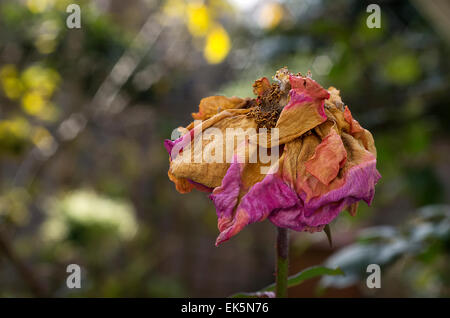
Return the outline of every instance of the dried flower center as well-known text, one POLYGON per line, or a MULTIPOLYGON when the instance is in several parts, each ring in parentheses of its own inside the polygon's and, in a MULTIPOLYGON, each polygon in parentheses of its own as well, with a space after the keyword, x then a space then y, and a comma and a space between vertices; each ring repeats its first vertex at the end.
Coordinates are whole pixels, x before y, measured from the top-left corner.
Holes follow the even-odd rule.
POLYGON ((246 114, 248 115, 246 116, 253 118, 257 124, 258 128, 265 128, 269 129, 275 127, 281 112, 281 110, 262 111, 259 107, 246 114))
POLYGON ((253 84, 254 92, 258 96, 256 100, 256 108, 250 112, 247 116, 253 118, 257 124, 259 128, 267 128, 269 129, 275 127, 278 119, 283 108, 288 102, 289 99, 288 94, 290 86, 283 85, 284 89, 282 90, 279 83, 270 84, 267 78, 263 78, 258 80, 253 84))

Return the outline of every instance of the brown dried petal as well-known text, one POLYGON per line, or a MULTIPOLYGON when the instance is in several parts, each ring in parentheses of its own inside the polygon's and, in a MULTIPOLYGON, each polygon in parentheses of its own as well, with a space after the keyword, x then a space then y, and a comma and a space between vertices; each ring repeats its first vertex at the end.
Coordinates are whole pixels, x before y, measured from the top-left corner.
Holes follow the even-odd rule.
POLYGON ((226 138, 226 129, 233 128, 241 128, 241 130, 236 132, 237 140, 244 140, 248 135, 247 129, 252 128, 256 129, 257 125, 253 120, 244 114, 250 110, 227 110, 203 122, 203 138, 198 134, 190 141, 190 149, 193 151, 183 151, 175 158, 171 162, 170 172, 177 178, 185 178, 212 188, 219 186, 230 165, 230 157, 235 153, 238 146, 236 141, 231 138, 226 138), (209 132, 213 132, 211 128, 220 130, 224 139, 223 141, 215 136, 211 138, 205 138, 209 132), (218 162, 211 157, 218 155, 215 152, 216 149, 222 149, 222 162, 218 162), (197 145, 202 145, 201 149, 195 147, 197 140, 197 145), (199 159, 197 164, 195 161, 196 155, 199 159))
POLYGON ((208 119, 212 117, 221 111, 229 109, 237 109, 242 107, 246 104, 246 100, 241 98, 235 97, 228 98, 224 96, 212 96, 204 98, 200 101, 199 108, 199 112, 196 113, 192 113, 192 117, 196 120, 204 120, 208 119))

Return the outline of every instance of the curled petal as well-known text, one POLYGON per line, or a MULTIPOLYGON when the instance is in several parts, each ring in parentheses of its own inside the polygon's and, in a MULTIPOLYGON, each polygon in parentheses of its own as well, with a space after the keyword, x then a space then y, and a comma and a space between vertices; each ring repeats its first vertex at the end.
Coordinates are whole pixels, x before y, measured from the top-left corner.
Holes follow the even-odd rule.
POLYGON ((346 106, 344 112, 344 117, 350 127, 349 133, 353 135, 357 133, 359 133, 363 131, 363 129, 357 121, 353 119, 352 115, 348 106, 346 106))
POLYGON ((330 95, 327 90, 326 90, 319 84, 315 81, 310 78, 306 77, 296 76, 291 75, 289 78, 291 86, 291 88, 299 94, 303 94, 309 97, 314 100, 322 100, 328 99, 330 95))
POLYGON ((175 183, 176 189, 179 193, 187 193, 191 192, 194 187, 192 183, 190 183, 187 179, 183 178, 176 178, 169 170, 168 172, 168 176, 171 181, 175 183))
POLYGON ((221 111, 228 109, 235 109, 243 107, 246 103, 246 100, 241 98, 235 97, 228 98, 224 96, 212 96, 204 98, 200 101, 199 108, 199 112, 195 113, 192 113, 192 117, 197 120, 205 120, 210 118, 215 115, 221 111))
POLYGON ((329 99, 325 100, 325 112, 328 118, 328 120, 334 123, 339 133, 343 131, 350 132, 350 125, 345 118, 345 114, 344 110, 346 106, 345 106, 341 99, 340 95, 340 91, 333 87, 329 87, 328 91, 330 95, 329 99))
MULTIPOLYGON (((328 121, 334 123, 339 133, 344 132, 351 134, 355 138, 363 145, 365 149, 369 151, 376 156, 376 149, 372 135, 369 131, 365 129, 353 118, 349 107, 344 105, 339 94, 339 90, 331 87, 327 90, 330 94, 330 98, 325 101, 325 112, 328 118, 328 121)), ((318 126, 316 130, 322 138, 321 132, 318 126)))
POLYGON ((305 203, 305 214, 315 214, 316 209, 326 205, 339 203, 340 208, 342 209, 350 205, 359 200, 363 200, 370 205, 372 201, 374 193, 374 187, 380 177, 380 175, 376 169, 376 161, 374 156, 367 161, 348 169, 344 184, 340 187, 332 190, 319 197, 313 198, 305 203), (346 204, 341 205, 340 200, 350 198, 346 204), (349 201, 354 200, 353 203, 349 201))
POLYGON ((257 183, 238 201, 238 197, 240 192, 242 167, 237 163, 233 163, 224 179, 222 186, 210 196, 216 206, 219 228, 220 233, 216 241, 216 246, 229 239, 238 233, 247 225, 255 222, 264 220, 272 211, 281 207, 287 207, 294 204, 297 200, 297 196, 282 179, 275 174, 269 174, 261 181, 257 183))
POLYGON ((346 106, 344 113, 345 120, 349 123, 349 133, 360 142, 365 149, 369 151, 376 157, 376 150, 373 137, 371 133, 367 130, 361 127, 359 123, 353 118, 350 111, 348 107, 346 106))
MULTIPOLYGON (((309 136, 300 141, 292 142, 286 145, 281 162, 282 166, 280 169, 282 178, 289 184, 292 192, 297 194, 298 200, 295 205, 277 210, 270 214, 269 219, 278 226, 287 227, 297 231, 302 231, 311 227, 317 228, 330 222, 344 209, 350 206, 350 213, 356 212, 356 203, 362 199, 369 205, 373 199, 375 185, 381 176, 376 169, 376 160, 374 155, 368 151, 351 135, 343 133, 341 141, 347 154, 347 159, 333 180, 328 183, 321 182, 318 177, 308 171, 309 158, 317 157, 321 152, 319 147, 325 140, 317 146, 317 137, 309 136), (313 147, 318 147, 315 155, 311 157, 313 147), (294 167, 298 168, 295 172, 294 167)), ((336 160, 332 169, 334 175, 335 167, 341 163, 336 160)), ((330 137, 334 135, 334 129, 331 129, 330 137)), ((331 168, 324 164, 323 170, 331 168)))
POLYGON ((340 202, 329 205, 325 205, 316 210, 315 213, 308 215, 305 212, 305 208, 299 202, 296 206, 275 211, 270 215, 269 220, 277 226, 284 227, 297 231, 321 231, 325 225, 330 223, 342 210, 347 204, 347 201, 353 203, 357 199, 345 198, 340 202))
MULTIPOLYGON (((275 128, 279 129, 279 140, 278 144, 284 144, 300 136, 324 122, 327 118, 323 108, 323 100, 313 100, 310 96, 296 92, 295 90, 290 90, 290 102, 283 109, 278 120, 275 128)), ((275 146, 277 144, 272 141, 271 146, 275 146)))
POLYGON ((187 179, 190 184, 196 189, 203 192, 209 193, 213 192, 213 188, 208 187, 200 183, 198 183, 192 180, 187 179))
POLYGON ((374 186, 380 177, 375 167, 375 160, 351 168, 348 174, 346 180, 343 186, 329 192, 322 196, 306 202, 300 198, 295 206, 274 211, 270 216, 270 221, 278 226, 285 227, 298 231, 302 231, 310 227, 319 227, 329 223, 345 208, 353 205, 361 199, 370 204, 374 194, 374 186))
POLYGON ((289 79, 292 88, 289 93, 290 99, 289 103, 284 107, 277 122, 276 126, 279 130, 279 144, 286 143, 302 135, 327 120, 324 108, 324 103, 325 99, 329 98, 329 93, 316 82, 310 78, 290 75, 289 79))
POLYGON ((240 139, 248 138, 252 133, 253 128, 256 135, 256 123, 244 114, 249 110, 237 109, 232 109, 220 113, 205 121, 200 125, 195 127, 187 134, 174 141, 166 141, 165 145, 171 156, 170 172, 177 178, 183 178, 204 186, 208 189, 217 187, 221 185, 222 180, 230 166, 231 156, 235 153, 238 146, 233 137, 240 139), (239 128, 231 138, 227 137, 226 130, 230 128, 239 128))
POLYGON ((222 231, 225 222, 220 220, 232 220, 233 212, 236 206, 238 201, 238 197, 241 189, 241 174, 243 169, 243 165, 235 161, 230 166, 219 187, 215 188, 209 198, 214 202, 219 220, 219 230, 222 231))
MULTIPOLYGON (((379 175, 375 168, 376 160, 374 155, 362 147, 358 141, 350 135, 343 133, 341 137, 347 154, 347 159, 336 177, 332 181, 327 184, 322 183, 313 175, 306 170, 306 165, 302 162, 307 158, 303 155, 302 161, 299 163, 297 172, 296 189, 297 193, 307 202, 315 198, 321 197, 331 191, 342 187, 346 182, 350 169, 356 166, 363 165, 368 162, 373 162, 374 175, 379 175)), ((303 154, 303 148, 299 153, 303 154)), ((357 187, 357 183, 353 186, 357 187)))
POLYGON ((317 178, 321 182, 327 186, 337 175, 339 171, 343 166, 347 158, 347 154, 341 139, 335 130, 331 129, 329 135, 325 137, 319 145, 318 145, 312 158, 305 163, 307 171, 317 178))
POLYGON ((172 141, 173 140, 166 139, 164 142, 164 146, 166 149, 168 153, 171 160, 172 160, 172 151, 176 144, 180 143, 181 142, 183 138, 181 137, 176 140, 172 141))
POLYGON ((326 100, 325 101, 325 106, 328 107, 334 107, 342 111, 344 110, 344 104, 340 96, 340 91, 338 90, 334 87, 329 87, 328 91, 330 95, 330 97, 326 100))

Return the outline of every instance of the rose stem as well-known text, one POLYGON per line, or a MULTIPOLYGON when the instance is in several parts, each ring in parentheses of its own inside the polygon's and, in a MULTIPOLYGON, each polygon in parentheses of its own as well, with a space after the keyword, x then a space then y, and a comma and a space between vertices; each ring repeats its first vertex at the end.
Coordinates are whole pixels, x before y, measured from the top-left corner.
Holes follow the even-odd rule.
POLYGON ((288 276, 288 254, 289 250, 288 231, 286 228, 277 227, 277 232, 276 253, 277 257, 276 272, 276 298, 287 298, 288 276))

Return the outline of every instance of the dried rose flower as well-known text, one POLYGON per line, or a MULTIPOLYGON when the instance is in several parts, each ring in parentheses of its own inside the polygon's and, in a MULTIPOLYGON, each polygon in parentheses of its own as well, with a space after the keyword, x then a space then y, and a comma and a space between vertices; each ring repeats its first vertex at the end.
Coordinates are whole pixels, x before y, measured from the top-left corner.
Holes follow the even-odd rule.
POLYGON ((217 246, 242 230, 248 224, 268 218, 274 225, 298 231, 321 231, 345 208, 354 216, 360 199, 370 204, 373 198, 375 185, 381 176, 376 169, 376 150, 371 133, 359 125, 343 102, 336 88, 324 89, 309 76, 294 75, 284 68, 276 72, 273 84, 266 78, 259 79, 253 84, 255 99, 228 98, 221 96, 211 96, 201 100, 198 113, 191 114, 195 120, 202 120, 201 125, 192 124, 177 129, 182 136, 174 141, 166 140, 165 145, 171 156, 168 174, 179 192, 186 193, 194 188, 211 193, 210 197, 216 208, 220 233, 216 241, 217 246), (256 161, 248 160, 264 146, 270 154, 277 151, 280 155, 275 162, 263 162, 258 156, 256 161), (210 132, 226 133, 229 128, 240 129, 232 138, 212 138, 210 132), (278 133, 277 139, 272 136, 264 140, 257 128, 265 128, 278 133), (268 167, 269 173, 263 171, 263 167, 268 167), (240 138, 241 142, 236 143, 234 138, 240 138))

